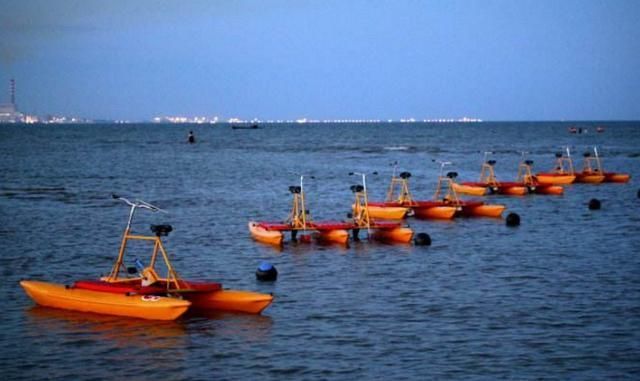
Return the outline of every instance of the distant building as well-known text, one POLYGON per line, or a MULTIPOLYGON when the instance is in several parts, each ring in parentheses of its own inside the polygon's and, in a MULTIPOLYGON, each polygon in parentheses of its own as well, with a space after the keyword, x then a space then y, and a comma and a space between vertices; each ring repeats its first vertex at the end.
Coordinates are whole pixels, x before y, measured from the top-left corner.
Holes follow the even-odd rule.
POLYGON ((15 99, 15 80, 11 78, 9 89, 10 103, 0 104, 0 123, 20 123, 24 122, 24 115, 17 110, 15 99))
POLYGON ((23 122, 24 115, 17 110, 15 104, 10 103, 6 104, 0 104, 0 123, 19 123, 23 122))

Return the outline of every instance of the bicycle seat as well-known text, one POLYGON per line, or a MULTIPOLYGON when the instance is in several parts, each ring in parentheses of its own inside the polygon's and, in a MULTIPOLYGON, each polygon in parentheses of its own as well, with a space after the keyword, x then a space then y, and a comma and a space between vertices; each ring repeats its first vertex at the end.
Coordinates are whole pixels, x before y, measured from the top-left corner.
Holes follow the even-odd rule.
POLYGON ((158 237, 163 236, 168 236, 169 233, 173 230, 172 226, 167 224, 162 224, 164 225, 150 225, 150 228, 153 233, 158 237))

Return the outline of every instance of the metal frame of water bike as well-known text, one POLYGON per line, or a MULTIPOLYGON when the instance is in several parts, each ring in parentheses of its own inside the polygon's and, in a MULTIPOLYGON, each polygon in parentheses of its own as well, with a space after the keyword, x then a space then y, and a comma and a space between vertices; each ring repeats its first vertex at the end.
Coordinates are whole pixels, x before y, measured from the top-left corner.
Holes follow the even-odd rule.
POLYGON ((496 192, 501 184, 497 180, 495 175, 494 168, 493 164, 489 163, 487 159, 489 155, 494 153, 490 151, 485 151, 484 154, 483 163, 481 167, 480 177, 479 181, 486 184, 490 187, 492 191, 496 192))
POLYGON ((453 187, 454 177, 443 176, 444 167, 453 163, 451 162, 445 162, 437 161, 440 165, 440 172, 438 177, 438 181, 433 199, 437 201, 445 201, 456 207, 460 210, 461 204, 460 200, 457 193, 453 187), (446 186, 446 193, 442 191, 443 186, 446 186), (439 197, 443 194, 442 198, 439 197))
MULTIPOLYGON (((368 204, 368 198, 366 182, 366 174, 359 172, 350 172, 349 175, 360 175, 362 179, 362 191, 354 191, 355 199, 355 206, 353 212, 353 221, 357 226, 362 228, 366 227, 369 234, 371 234, 371 219, 369 215, 368 204)), ((358 189, 353 187, 352 187, 352 189, 358 189)), ((375 171, 374 174, 378 174, 375 171)))
POLYGON ((290 191, 293 195, 293 202, 292 209, 286 221, 292 228, 296 229, 307 230, 307 223, 311 222, 310 218, 308 217, 305 202, 305 197, 303 181, 304 179, 304 175, 300 175, 300 181, 299 192, 294 185, 290 187, 290 191))
POLYGON ((408 183, 408 179, 401 176, 396 176, 398 161, 392 163, 393 169, 391 181, 386 195, 385 202, 398 202, 403 204, 408 203, 412 203, 413 199, 409 190, 408 183), (397 199, 395 195, 397 187, 398 189, 397 195, 398 193, 397 199))
POLYGON ((116 261, 109 275, 102 280, 112 283, 123 281, 131 281, 131 278, 120 279, 119 275, 124 266, 123 262, 128 240, 133 240, 150 241, 154 243, 150 264, 142 270, 140 279, 147 285, 160 281, 166 282, 167 289, 175 291, 181 289, 179 276, 173 267, 161 240, 159 234, 154 236, 135 235, 131 234, 131 225, 136 209, 140 208, 149 210, 153 212, 167 212, 155 206, 141 200, 137 200, 133 202, 123 197, 112 195, 113 198, 122 201, 131 207, 127 224, 122 239, 118 256, 116 261), (161 254, 168 272, 166 278, 159 277, 155 270, 158 253, 161 254))
POLYGON ((591 156, 589 152, 585 153, 583 164, 583 172, 588 173, 598 173, 603 174, 602 166, 598 152, 596 146, 593 147, 594 155, 595 156, 591 156), (596 165, 592 165, 593 162, 596 165))
POLYGON ((571 157, 570 149, 567 145, 565 148, 566 155, 560 155, 556 160, 556 165, 553 171, 554 173, 574 175, 575 171, 571 157), (568 167, 568 172, 565 168, 565 163, 568 167))

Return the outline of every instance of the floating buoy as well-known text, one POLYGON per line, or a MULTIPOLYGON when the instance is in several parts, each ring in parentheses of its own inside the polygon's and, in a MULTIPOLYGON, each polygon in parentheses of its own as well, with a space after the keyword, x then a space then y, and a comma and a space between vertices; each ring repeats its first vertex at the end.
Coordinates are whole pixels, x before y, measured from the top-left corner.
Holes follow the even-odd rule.
POLYGON ((427 246, 431 245, 431 239, 428 233, 417 233, 414 239, 414 244, 417 246, 427 246))
POLYGON ((276 281, 278 273, 275 267, 270 263, 266 261, 261 263, 256 271, 256 279, 260 281, 276 281))
POLYGON ((591 210, 599 210, 601 207, 601 202, 597 199, 592 199, 589 201, 588 208, 591 210))
POLYGON ((506 225, 512 227, 519 226, 520 224, 520 216, 516 213, 509 213, 506 218, 506 225))
POLYGON ((637 197, 640 198, 640 188, 637 193, 637 197))

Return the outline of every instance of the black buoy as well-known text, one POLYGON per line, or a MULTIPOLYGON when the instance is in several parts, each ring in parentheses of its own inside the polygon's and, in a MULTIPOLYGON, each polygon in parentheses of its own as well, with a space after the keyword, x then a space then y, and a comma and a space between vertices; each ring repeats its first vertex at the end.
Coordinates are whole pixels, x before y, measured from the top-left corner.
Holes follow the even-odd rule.
POLYGON ((414 239, 414 244, 417 246, 430 246, 432 241, 431 242, 431 237, 426 233, 417 233, 414 239))
POLYGON ((188 137, 187 139, 188 143, 192 144, 195 143, 195 136, 193 132, 194 131, 189 131, 188 137))
POLYGON ((637 193, 637 197, 640 198, 640 188, 637 193))
POLYGON ((278 273, 276 268, 270 263, 265 261, 261 263, 256 271, 256 279, 260 281, 276 281, 278 273))
POLYGON ((520 216, 516 213, 509 213, 506 218, 506 225, 512 227, 519 226, 520 224, 520 216))
POLYGON ((597 199, 593 198, 595 199, 591 199, 588 204, 588 208, 591 210, 599 210, 601 207, 601 202, 597 199))

